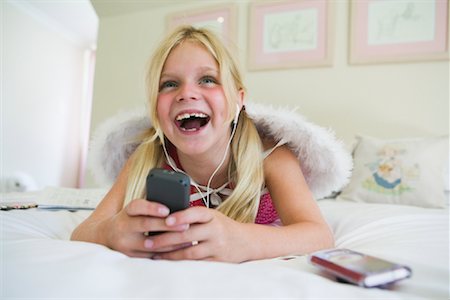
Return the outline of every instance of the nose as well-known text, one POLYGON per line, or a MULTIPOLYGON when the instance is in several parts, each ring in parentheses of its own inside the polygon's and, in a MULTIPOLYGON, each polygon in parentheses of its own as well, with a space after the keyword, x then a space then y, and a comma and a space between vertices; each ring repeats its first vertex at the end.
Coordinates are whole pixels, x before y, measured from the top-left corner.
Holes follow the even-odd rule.
POLYGON ((179 88, 178 93, 176 96, 176 101, 178 102, 188 100, 198 100, 199 96, 198 87, 194 84, 185 83, 179 88))

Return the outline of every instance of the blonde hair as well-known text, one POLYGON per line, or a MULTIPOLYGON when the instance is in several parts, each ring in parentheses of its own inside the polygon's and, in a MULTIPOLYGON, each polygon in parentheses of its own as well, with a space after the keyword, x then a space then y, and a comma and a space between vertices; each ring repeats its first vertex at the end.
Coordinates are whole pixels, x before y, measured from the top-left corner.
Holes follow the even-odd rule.
MULTIPOLYGON (((204 46, 216 60, 219 66, 221 80, 228 108, 230 125, 236 112, 237 95, 239 90, 245 91, 239 69, 234 59, 222 43, 213 33, 206 29, 197 29, 190 26, 181 26, 174 30, 160 45, 153 54, 147 76, 148 108, 153 127, 143 134, 141 143, 131 157, 128 181, 124 205, 133 199, 145 197, 145 179, 151 168, 163 166, 164 160, 164 154, 162 146, 164 142, 164 135, 160 126, 156 108, 161 74, 166 60, 172 50, 184 41, 196 42, 204 46)), ((234 186, 233 192, 217 209, 232 219, 242 222, 254 222, 257 213, 264 180, 262 161, 262 143, 254 124, 243 109, 240 115, 236 131, 231 144, 231 158, 228 170, 230 180, 234 186)))

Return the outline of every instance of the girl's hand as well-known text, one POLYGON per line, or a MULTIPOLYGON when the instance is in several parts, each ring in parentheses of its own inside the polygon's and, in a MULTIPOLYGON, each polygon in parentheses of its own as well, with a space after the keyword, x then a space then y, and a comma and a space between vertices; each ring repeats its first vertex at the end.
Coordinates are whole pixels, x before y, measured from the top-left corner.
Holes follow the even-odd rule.
POLYGON ((151 237, 152 243, 148 250, 156 253, 152 258, 157 259, 182 260, 208 260, 232 262, 241 262, 247 260, 245 253, 247 242, 243 233, 245 225, 234 220, 213 209, 209 209, 205 207, 192 207, 187 209, 173 214, 165 219, 165 223, 173 229, 190 223, 188 230, 182 231, 165 233, 158 236, 151 237), (166 249, 176 247, 176 245, 183 245, 185 246, 168 252, 166 249))
POLYGON ((149 249, 149 239, 146 235, 147 232, 156 231, 170 231, 185 230, 189 227, 188 225, 172 226, 168 227, 165 223, 165 219, 169 214, 169 209, 164 205, 142 199, 137 199, 132 201, 120 211, 110 218, 106 220, 102 231, 106 240, 104 244, 113 249, 121 252, 129 256, 136 257, 144 257, 151 258, 154 254, 149 249))

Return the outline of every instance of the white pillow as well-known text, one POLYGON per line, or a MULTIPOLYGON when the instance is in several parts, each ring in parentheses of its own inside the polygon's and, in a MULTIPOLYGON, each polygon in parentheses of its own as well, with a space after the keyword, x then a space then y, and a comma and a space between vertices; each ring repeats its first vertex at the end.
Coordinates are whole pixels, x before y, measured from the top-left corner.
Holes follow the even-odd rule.
POLYGON ((409 205, 432 208, 440 208, 447 207, 447 200, 444 192, 448 187, 449 141, 448 136, 431 138, 397 139, 384 140, 371 137, 358 136, 356 146, 353 153, 354 161, 354 169, 350 183, 344 188, 340 198, 359 202, 382 203, 409 205))

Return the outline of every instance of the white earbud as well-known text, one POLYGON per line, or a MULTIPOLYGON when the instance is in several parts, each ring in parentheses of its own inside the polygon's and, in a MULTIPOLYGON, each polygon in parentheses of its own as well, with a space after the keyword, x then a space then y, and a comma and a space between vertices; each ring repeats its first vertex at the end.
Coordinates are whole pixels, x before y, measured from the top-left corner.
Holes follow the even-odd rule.
POLYGON ((236 104, 236 113, 235 117, 233 121, 233 125, 237 125, 238 120, 240 112, 240 108, 238 104, 236 104))

